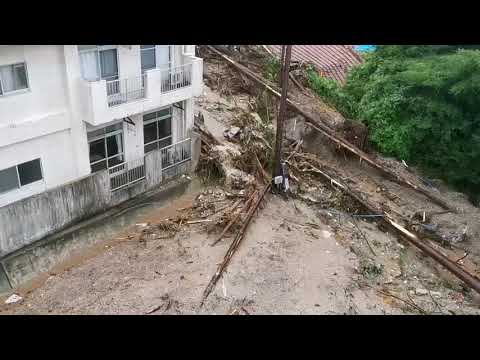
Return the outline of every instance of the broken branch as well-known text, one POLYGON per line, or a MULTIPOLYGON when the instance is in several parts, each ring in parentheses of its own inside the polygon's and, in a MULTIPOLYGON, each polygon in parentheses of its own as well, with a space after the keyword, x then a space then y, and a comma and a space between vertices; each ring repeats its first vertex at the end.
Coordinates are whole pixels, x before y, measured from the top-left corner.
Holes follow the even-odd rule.
POLYGON ((232 243, 227 252, 222 263, 219 266, 216 272, 207 286, 203 294, 202 299, 200 306, 201 307, 208 296, 228 265, 230 261, 244 237, 248 226, 253 216, 265 195, 271 187, 270 183, 261 191, 258 197, 255 202, 250 208, 246 218, 243 224, 232 243))
MULTIPOLYGON (((455 212, 457 211, 442 199, 422 188, 414 184, 391 171, 384 166, 379 164, 374 161, 364 152, 344 139, 336 135, 331 127, 323 123, 320 123, 289 99, 287 99, 287 104, 303 116, 304 116, 308 125, 325 135, 329 139, 341 147, 358 156, 363 160, 379 170, 385 175, 395 180, 400 184, 407 186, 422 194, 443 208, 455 212)), ((280 99, 281 94, 271 86, 262 78, 244 66, 236 62, 218 50, 211 46, 208 46, 209 49, 221 57, 238 70, 242 72, 255 82, 263 86, 280 99)))

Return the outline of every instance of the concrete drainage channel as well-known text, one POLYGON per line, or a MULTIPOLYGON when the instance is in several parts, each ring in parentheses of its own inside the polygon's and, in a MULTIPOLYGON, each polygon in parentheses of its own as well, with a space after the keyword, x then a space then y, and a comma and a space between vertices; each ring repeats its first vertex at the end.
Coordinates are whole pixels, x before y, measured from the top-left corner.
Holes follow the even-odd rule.
POLYGON ((68 228, 56 234, 49 236, 10 254, 0 260, 0 296, 5 294, 33 279, 37 276, 50 270, 56 265, 66 260, 75 252, 93 245, 104 239, 110 238, 124 229, 134 224, 136 220, 147 212, 163 207, 183 195, 200 189, 200 183, 198 179, 189 180, 186 177, 170 181, 157 188, 136 197, 105 212, 68 228))

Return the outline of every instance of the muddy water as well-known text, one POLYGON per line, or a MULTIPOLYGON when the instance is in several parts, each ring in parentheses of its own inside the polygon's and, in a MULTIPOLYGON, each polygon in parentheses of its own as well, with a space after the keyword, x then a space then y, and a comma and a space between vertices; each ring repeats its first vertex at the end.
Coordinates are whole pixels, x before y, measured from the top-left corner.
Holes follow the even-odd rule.
POLYGON ((3 267, 8 278, 7 286, 0 287, 0 294, 10 293, 14 290, 18 293, 26 293, 41 285, 49 276, 61 272, 74 266, 108 248, 112 242, 121 241, 123 233, 136 224, 150 221, 155 218, 167 218, 174 215, 176 208, 184 207, 191 203, 202 187, 200 181, 194 177, 193 181, 173 184, 157 192, 153 192, 109 210, 105 213, 83 222, 10 255, 2 260, 3 267), (8 282, 13 289, 8 287, 8 282))

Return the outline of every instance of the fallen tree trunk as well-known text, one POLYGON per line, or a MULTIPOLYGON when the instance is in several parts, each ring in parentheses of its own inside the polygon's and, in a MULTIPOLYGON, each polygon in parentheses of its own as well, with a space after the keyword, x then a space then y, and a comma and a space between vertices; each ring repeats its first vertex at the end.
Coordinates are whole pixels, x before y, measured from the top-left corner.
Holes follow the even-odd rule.
MULTIPOLYGON (((372 159, 364 152, 344 139, 334 134, 334 130, 329 126, 313 119, 311 115, 307 113, 296 104, 289 99, 287 99, 287 104, 304 117, 308 125, 320 132, 329 139, 346 150, 358 156, 372 166, 388 177, 391 178, 400 184, 409 187, 425 196, 435 203, 443 208, 456 213, 456 209, 451 206, 442 199, 437 196, 394 173, 384 166, 376 162, 372 159)), ((240 71, 246 74, 249 78, 268 89, 273 94, 280 99, 281 94, 263 79, 244 66, 236 62, 213 47, 208 45, 209 49, 224 59, 230 64, 240 71)))
POLYGON ((262 191, 258 193, 258 197, 254 203, 250 208, 248 212, 247 216, 242 226, 237 233, 228 250, 222 262, 219 266, 216 272, 205 289, 203 294, 202 299, 200 306, 203 306, 204 302, 213 289, 218 280, 219 280, 230 261, 244 237, 248 226, 255 212, 258 208, 265 194, 270 190, 271 184, 265 186, 262 191))
POLYGON ((430 246, 416 234, 413 232, 408 230, 396 222, 391 215, 382 209, 379 208, 369 201, 360 193, 351 189, 346 185, 335 179, 324 171, 313 167, 316 173, 326 179, 332 187, 337 187, 356 200, 373 214, 378 215, 381 220, 394 231, 420 250, 425 254, 430 257, 443 266, 470 287, 480 294, 480 280, 474 275, 464 269, 434 248, 430 246))

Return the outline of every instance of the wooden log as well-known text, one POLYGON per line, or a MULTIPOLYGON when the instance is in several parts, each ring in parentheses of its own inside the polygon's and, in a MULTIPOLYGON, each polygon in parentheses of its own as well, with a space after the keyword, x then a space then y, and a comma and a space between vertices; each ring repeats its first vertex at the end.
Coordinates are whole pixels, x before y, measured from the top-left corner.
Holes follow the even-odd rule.
POLYGON ((304 94, 308 95, 305 88, 303 86, 296 78, 292 73, 289 73, 289 76, 292 81, 304 94))
MULTIPOLYGON (((341 147, 365 160, 369 164, 377 169, 383 174, 394 180, 400 184, 411 188, 428 198, 435 203, 443 208, 457 213, 456 209, 451 206, 442 199, 427 190, 420 187, 401 177, 394 173, 384 166, 377 163, 373 160, 364 152, 344 139, 336 135, 331 127, 324 123, 320 123, 314 119, 310 115, 289 99, 287 99, 287 104, 291 106, 294 110, 301 114, 305 119, 307 124, 321 133, 341 147)), ((234 67, 248 76, 254 81, 263 86, 280 99, 281 94, 260 77, 247 68, 239 64, 211 46, 207 47, 221 57, 234 67)))
POLYGON ((405 185, 424 195, 435 203, 443 208, 453 212, 457 211, 442 199, 435 195, 405 179, 394 173, 384 166, 378 163, 373 160, 365 153, 361 150, 357 148, 353 145, 347 142, 338 138, 333 136, 323 129, 319 128, 319 127, 307 122, 306 124, 316 130, 328 137, 334 142, 340 146, 355 154, 365 161, 373 167, 377 169, 389 178, 391 178, 398 183, 402 185, 405 185))
POLYGON ((443 266, 470 287, 480 294, 480 280, 473 274, 472 274, 461 267, 454 261, 450 259, 434 248, 429 245, 418 235, 413 232, 408 230, 396 222, 390 214, 369 201, 366 196, 357 191, 352 190, 346 185, 335 179, 325 172, 319 169, 313 167, 315 172, 325 178, 329 182, 331 186, 339 188, 356 200, 373 214, 378 215, 383 215, 377 219, 383 222, 410 243, 419 249, 425 254, 443 266))
POLYGON ((223 237, 226 233, 235 223, 240 217, 241 213, 245 211, 248 207, 251 202, 254 198, 256 194, 256 192, 254 192, 250 198, 245 202, 244 206, 230 221, 222 231, 220 235, 218 237, 211 245, 212 246, 216 245, 223 237))
POLYGON ((242 226, 237 233, 235 238, 229 248, 222 262, 218 267, 216 272, 205 289, 202 298, 201 302, 200 307, 203 306, 205 300, 211 292, 223 273, 244 237, 249 224, 260 204, 262 200, 265 195, 271 188, 271 184, 268 184, 259 194, 255 202, 250 208, 246 218, 242 226))
POLYGON ((268 174, 260 162, 257 155, 255 153, 255 161, 259 171, 266 185, 267 184, 268 184, 270 179, 268 174))

